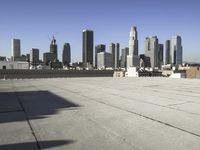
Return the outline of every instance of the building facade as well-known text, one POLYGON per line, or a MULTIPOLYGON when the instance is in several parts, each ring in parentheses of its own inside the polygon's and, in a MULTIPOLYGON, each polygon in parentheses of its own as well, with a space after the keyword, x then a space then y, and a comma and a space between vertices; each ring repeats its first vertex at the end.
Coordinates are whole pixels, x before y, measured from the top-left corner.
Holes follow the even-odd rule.
POLYGON ((82 47, 83 45, 82 50, 82 56, 83 66, 85 67, 89 65, 93 65, 93 45, 94 42, 93 35, 94 37, 93 32, 92 30, 83 30, 83 35, 82 39, 83 41, 82 45, 83 43, 82 47))
POLYGON ((69 43, 65 43, 63 47, 62 61, 64 65, 70 66, 69 65, 71 62, 71 51, 70 44, 69 43))
POLYGON ((6 57, 4 56, 0 56, 0 61, 6 61, 6 57))
POLYGON ((145 40, 145 55, 148 59, 149 57, 149 62, 147 64, 149 65, 146 67, 150 67, 153 68, 158 67, 158 50, 159 46, 158 44, 158 40, 157 36, 152 36, 154 37, 147 37, 145 40))
POLYGON ((138 56, 138 36, 137 29, 134 25, 131 29, 129 39, 129 55, 134 55, 138 56))
POLYGON ((119 57, 120 45, 121 44, 117 43, 115 45, 115 55, 112 56, 115 58, 114 61, 114 68, 119 68, 120 64, 119 66, 119 57))
POLYGON ((29 63, 25 61, 21 62, 23 61, 0 61, 0 69, 29 69, 29 63))
POLYGON ((137 29, 134 25, 131 29, 129 39, 129 55, 127 57, 127 68, 130 67, 139 67, 139 59, 140 61, 138 54, 138 36, 137 29))
POLYGON ((170 54, 171 64, 176 65, 182 65, 182 41, 180 36, 173 36, 170 41, 170 54))
POLYGON ((164 45, 162 44, 158 44, 158 67, 160 70, 163 64, 164 66, 164 52, 163 54, 164 45))
POLYGON ((48 53, 43 53, 43 61, 45 65, 49 65, 51 62, 55 62, 56 58, 56 57, 55 53, 47 52, 48 53))
POLYGON ((39 49, 32 48, 30 51, 30 63, 33 65, 37 65, 39 62, 39 49))
POLYGON ((113 55, 112 60, 113 66, 114 68, 115 59, 114 55, 115 57, 115 44, 114 43, 110 43, 109 46, 109 52, 113 55))
POLYGON ((167 40, 165 43, 165 65, 170 64, 171 60, 170 59, 170 40, 167 40))
POLYGON ((106 50, 106 45, 102 44, 98 44, 100 45, 96 45, 95 48, 95 66, 97 69, 97 65, 98 59, 97 61, 98 57, 97 59, 97 54, 101 52, 105 52, 106 50))
POLYGON ((98 57, 97 61, 98 60, 97 64, 97 68, 99 69, 112 68, 113 68, 113 63, 112 59, 113 55, 111 53, 105 52, 101 52, 97 54, 97 59, 98 57))
POLYGON ((119 68, 119 54, 120 44, 119 43, 113 44, 115 43, 111 43, 109 46, 109 52, 113 55, 112 60, 114 69, 115 68, 119 68))
POLYGON ((127 64, 127 56, 129 53, 129 48, 127 47, 123 49, 122 48, 121 55, 121 59, 120 64, 121 62, 120 67, 122 68, 126 68, 127 64))
POLYGON ((50 45, 50 53, 53 53, 55 56, 56 61, 58 59, 57 46, 55 37, 53 35, 53 38, 50 45))
POLYGON ((21 56, 21 50, 20 39, 12 39, 12 56, 11 56, 13 61, 14 61, 21 56))

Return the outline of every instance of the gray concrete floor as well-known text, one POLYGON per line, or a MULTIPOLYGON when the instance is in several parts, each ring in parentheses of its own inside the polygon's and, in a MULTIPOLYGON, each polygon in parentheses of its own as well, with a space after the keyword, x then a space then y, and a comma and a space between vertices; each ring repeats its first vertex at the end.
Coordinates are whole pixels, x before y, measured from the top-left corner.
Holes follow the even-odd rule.
POLYGON ((200 80, 159 78, 62 78, 56 79, 12 80, 0 80, 0 150, 10 150, 17 149, 22 150, 53 149, 64 150, 68 149, 77 150, 174 150, 200 150, 200 80))

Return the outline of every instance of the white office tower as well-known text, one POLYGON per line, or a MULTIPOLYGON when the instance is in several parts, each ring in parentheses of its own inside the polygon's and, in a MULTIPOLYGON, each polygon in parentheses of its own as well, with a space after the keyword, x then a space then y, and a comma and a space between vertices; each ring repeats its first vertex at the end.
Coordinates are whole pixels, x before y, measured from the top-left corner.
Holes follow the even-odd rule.
POLYGON ((129 47, 129 55, 132 54, 138 56, 138 45, 137 32, 137 28, 136 27, 132 27, 130 32, 129 47))
POLYGON ((139 63, 138 48, 138 44, 137 33, 137 29, 134 25, 131 29, 130 33, 129 46, 129 55, 127 57, 127 68, 132 67, 139 67, 139 63))
POLYGON ((15 59, 21 56, 21 51, 20 44, 20 40, 18 39, 12 39, 12 51, 11 49, 12 53, 12 60, 15 61, 15 59))
POLYGON ((97 54, 97 68, 100 69, 113 68, 113 63, 112 58, 113 60, 113 55, 111 53, 105 52, 101 52, 97 54))
POLYGON ((179 36, 173 36, 170 41, 170 56, 171 64, 178 65, 182 65, 182 50, 181 37, 179 36))

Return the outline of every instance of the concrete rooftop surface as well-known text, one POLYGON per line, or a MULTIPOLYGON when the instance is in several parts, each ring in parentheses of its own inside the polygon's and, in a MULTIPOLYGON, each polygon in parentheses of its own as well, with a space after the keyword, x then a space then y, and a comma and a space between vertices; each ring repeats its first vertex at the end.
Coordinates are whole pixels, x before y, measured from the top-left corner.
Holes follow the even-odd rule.
POLYGON ((200 80, 160 78, 155 78, 65 78, 43 79, 2 80, 0 80, 0 150, 35 150, 39 149, 62 150, 200 150, 200 80))

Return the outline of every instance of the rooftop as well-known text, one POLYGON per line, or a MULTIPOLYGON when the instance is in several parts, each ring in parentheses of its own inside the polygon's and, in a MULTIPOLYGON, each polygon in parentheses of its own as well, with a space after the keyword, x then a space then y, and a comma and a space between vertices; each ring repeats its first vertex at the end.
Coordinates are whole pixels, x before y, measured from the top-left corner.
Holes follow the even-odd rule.
POLYGON ((8 149, 33 150, 38 149, 81 150, 164 150, 199 150, 200 144, 200 80, 160 78, 155 78, 64 78, 46 79, 0 80, 0 149, 8 149))

